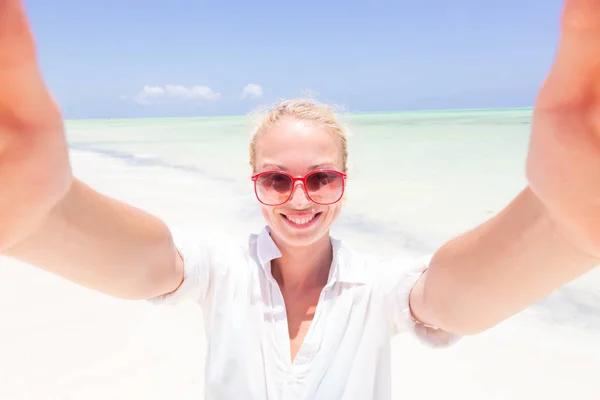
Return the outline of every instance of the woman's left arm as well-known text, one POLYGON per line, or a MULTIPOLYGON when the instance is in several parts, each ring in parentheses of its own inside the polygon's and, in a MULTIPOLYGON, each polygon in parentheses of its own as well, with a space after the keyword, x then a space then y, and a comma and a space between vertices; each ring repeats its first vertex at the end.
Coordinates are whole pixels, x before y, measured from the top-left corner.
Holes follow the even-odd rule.
POLYGON ((562 26, 557 55, 549 74, 540 91, 535 105, 527 164, 528 187, 522 192, 499 214, 482 225, 450 241, 435 253, 428 269, 413 288, 410 297, 411 310, 416 319, 454 333, 477 333, 489 328, 538 301, 562 285, 580 276, 600 263, 600 0, 566 0, 562 20, 562 26))

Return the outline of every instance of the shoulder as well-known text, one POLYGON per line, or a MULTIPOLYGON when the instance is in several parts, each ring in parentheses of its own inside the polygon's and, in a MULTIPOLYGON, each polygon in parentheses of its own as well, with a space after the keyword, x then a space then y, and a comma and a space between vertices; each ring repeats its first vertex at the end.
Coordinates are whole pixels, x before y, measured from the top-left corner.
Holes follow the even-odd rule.
POLYGON ((193 229, 193 230, 172 229, 173 240, 175 245, 185 262, 189 264, 202 263, 219 264, 219 263, 234 259, 246 258, 249 254, 251 244, 254 240, 254 234, 239 235, 211 230, 193 229))
POLYGON ((183 259, 184 269, 184 275, 182 283, 176 291, 150 300, 157 304, 176 304, 185 299, 190 299, 203 304, 211 297, 216 287, 222 290, 241 284, 249 273, 238 273, 244 270, 249 271, 250 259, 250 251, 249 244, 253 235, 242 236, 216 232, 213 230, 207 231, 200 229, 193 230, 171 229, 174 243, 177 250, 183 259))
POLYGON ((383 256, 376 254, 361 254, 354 251, 343 243, 339 243, 339 254, 344 254, 348 261, 348 270, 354 271, 355 276, 362 276, 375 305, 379 307, 389 325, 392 336, 401 332, 409 332, 422 343, 429 347, 441 348, 450 346, 460 339, 460 335, 455 335, 433 327, 417 323, 411 315, 409 302, 412 289, 418 280, 428 267, 431 259, 432 255, 415 256, 406 254, 391 256, 383 256))
POLYGON ((422 255, 415 255, 399 253, 392 255, 383 255, 376 253, 363 252, 355 250, 351 245, 341 240, 332 238, 336 255, 342 267, 356 275, 361 277, 367 283, 375 285, 394 285, 399 283, 399 281, 413 281, 425 271, 432 256, 428 254, 422 255))

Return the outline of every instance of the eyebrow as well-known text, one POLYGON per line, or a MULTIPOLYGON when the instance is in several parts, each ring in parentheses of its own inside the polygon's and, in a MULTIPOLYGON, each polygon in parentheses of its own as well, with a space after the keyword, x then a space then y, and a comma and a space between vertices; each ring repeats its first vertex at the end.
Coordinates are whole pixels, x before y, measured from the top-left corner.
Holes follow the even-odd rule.
MULTIPOLYGON (((321 164, 317 164, 310 167, 309 170, 313 170, 324 169, 334 168, 335 163, 319 163, 321 164)), ((262 167, 264 169, 268 168, 269 169, 275 169, 285 171, 289 170, 285 167, 277 164, 267 163, 268 164, 263 164, 262 167)))

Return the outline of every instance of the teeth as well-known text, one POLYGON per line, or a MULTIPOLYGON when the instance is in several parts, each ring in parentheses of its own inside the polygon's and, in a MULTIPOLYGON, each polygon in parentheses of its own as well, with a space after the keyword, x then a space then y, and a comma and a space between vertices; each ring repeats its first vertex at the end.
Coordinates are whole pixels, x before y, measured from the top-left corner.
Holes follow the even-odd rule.
POLYGON ((312 220, 313 218, 314 220, 315 215, 314 215, 310 217, 300 218, 298 218, 288 217, 289 220, 294 223, 298 225, 302 225, 306 224, 312 220))

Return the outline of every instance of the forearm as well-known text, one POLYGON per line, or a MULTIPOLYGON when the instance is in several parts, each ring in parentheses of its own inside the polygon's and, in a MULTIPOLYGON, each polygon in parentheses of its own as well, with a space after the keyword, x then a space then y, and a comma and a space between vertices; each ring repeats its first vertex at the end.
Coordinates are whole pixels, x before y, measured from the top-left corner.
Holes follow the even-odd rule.
POLYGON ((113 296, 132 299, 148 298, 168 292, 176 288, 183 276, 183 265, 175 249, 169 229, 158 219, 126 204, 105 196, 76 180, 68 194, 58 203, 40 224, 37 230, 24 240, 4 252, 4 254, 31 264, 84 286, 113 296))
POLYGON ((540 300, 562 285, 578 277, 598 265, 600 261, 577 251, 558 231, 541 203, 530 190, 526 189, 500 213, 477 228, 454 239, 443 246, 434 254, 430 266, 411 293, 411 309, 417 319, 451 332, 468 334, 480 332, 491 327, 540 300))

